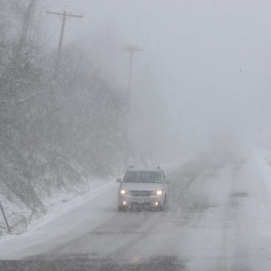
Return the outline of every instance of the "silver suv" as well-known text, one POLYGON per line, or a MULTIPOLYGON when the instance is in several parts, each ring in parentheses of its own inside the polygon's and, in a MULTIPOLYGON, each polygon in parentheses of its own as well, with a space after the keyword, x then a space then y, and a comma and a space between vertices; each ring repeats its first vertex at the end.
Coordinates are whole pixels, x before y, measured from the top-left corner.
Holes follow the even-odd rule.
POLYGON ((169 182, 165 179, 164 173, 160 167, 151 168, 149 167, 139 167, 131 166, 125 174, 123 179, 119 178, 117 180, 120 184, 118 192, 118 210, 123 211, 128 208, 137 207, 152 207, 162 211, 164 210, 168 203, 169 192, 168 185, 169 182))

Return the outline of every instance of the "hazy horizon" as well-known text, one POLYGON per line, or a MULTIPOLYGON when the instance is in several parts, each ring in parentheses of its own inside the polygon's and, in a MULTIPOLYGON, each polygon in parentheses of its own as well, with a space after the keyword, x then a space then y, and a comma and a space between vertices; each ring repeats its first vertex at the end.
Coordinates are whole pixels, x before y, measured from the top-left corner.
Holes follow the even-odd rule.
MULTIPOLYGON (((267 11, 271 8, 271 1, 219 1, 215 0, 203 1, 147 1, 143 0, 131 1, 118 0, 114 1, 89 1, 79 0, 75 2, 66 0, 48 1, 42 4, 44 8, 60 12, 65 10, 74 14, 84 13, 84 19, 71 18, 67 21, 64 42, 68 44, 77 44, 87 50, 91 59, 104 75, 116 84, 125 88, 128 83, 129 55, 121 50, 127 44, 136 45, 144 50, 134 55, 132 84, 133 112, 132 128, 135 144, 154 149, 160 148, 168 155, 176 156, 179 150, 189 149, 208 148, 214 144, 221 144, 227 142, 228 147, 251 143, 262 132, 269 133, 268 123, 271 110, 269 110, 271 62, 271 36, 270 31, 271 19, 267 11)), ((61 22, 56 16, 43 15, 45 21, 43 26, 47 36, 53 35, 50 43, 52 47, 57 46, 61 22)))

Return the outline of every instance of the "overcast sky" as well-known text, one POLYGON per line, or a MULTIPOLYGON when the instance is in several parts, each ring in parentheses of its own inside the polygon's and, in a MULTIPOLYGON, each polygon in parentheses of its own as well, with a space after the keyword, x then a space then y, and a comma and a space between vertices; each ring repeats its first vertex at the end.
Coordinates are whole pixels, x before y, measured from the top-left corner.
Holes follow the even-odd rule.
MULTIPOLYGON (((164 113, 170 126, 168 135, 172 142, 188 142, 192 137, 191 144, 197 144, 202 139, 211 142, 214 135, 223 134, 230 138, 238 138, 242 141, 247 134, 250 138, 261 129, 267 129, 270 119, 271 83, 271 1, 257 0, 200 0, 60 0, 44 0, 44 8, 61 12, 65 10, 77 14, 85 14, 83 19, 72 18, 68 20, 65 36, 65 43, 75 42, 87 44, 93 49, 89 54, 99 55, 101 67, 120 84, 127 84, 128 55, 120 50, 125 44, 133 44, 145 49, 135 56, 133 82, 134 98, 139 100, 143 97, 150 100, 153 95, 158 95, 164 109, 164 113)), ((51 45, 56 45, 60 29, 60 19, 49 15, 45 17, 46 35, 51 38, 51 45)))

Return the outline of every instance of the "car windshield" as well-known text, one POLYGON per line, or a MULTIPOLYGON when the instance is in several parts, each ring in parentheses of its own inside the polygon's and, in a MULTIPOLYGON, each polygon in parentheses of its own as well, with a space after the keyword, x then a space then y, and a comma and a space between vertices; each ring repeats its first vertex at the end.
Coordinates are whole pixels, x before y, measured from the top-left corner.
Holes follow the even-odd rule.
POLYGON ((130 171, 125 174, 124 181, 126 183, 161 183, 162 181, 161 176, 159 172, 151 171, 130 171))

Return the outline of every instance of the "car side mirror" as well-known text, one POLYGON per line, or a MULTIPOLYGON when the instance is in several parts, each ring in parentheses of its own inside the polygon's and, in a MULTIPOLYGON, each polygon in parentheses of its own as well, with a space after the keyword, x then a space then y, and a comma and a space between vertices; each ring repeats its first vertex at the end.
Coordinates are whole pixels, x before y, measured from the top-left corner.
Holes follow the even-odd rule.
POLYGON ((122 183, 122 179, 120 178, 118 178, 117 177, 116 182, 121 183, 122 183))

